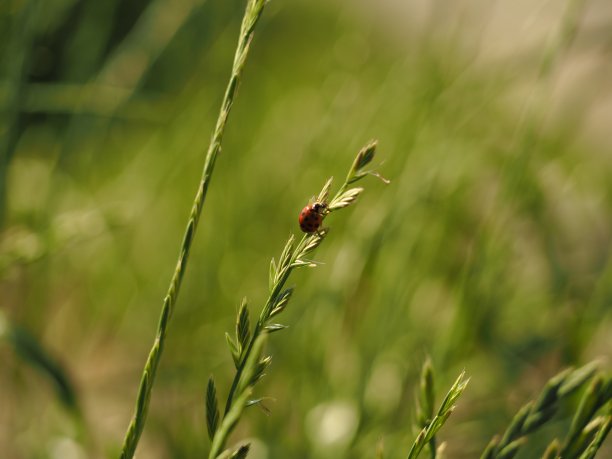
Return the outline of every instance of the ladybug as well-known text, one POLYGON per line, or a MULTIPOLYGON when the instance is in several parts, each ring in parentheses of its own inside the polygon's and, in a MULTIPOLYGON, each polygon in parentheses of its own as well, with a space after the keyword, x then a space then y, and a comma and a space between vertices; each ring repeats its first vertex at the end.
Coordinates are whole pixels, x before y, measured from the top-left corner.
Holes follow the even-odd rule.
POLYGON ((299 224, 302 231, 306 233, 315 233, 319 228, 321 226, 327 205, 321 202, 315 202, 304 207, 300 213, 299 218, 299 224))

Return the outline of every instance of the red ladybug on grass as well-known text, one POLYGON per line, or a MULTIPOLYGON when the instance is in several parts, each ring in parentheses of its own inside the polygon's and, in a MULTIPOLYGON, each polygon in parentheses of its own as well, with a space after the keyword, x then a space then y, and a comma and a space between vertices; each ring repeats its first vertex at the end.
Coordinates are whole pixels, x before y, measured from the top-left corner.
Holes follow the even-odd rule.
POLYGON ((302 231, 306 233, 315 233, 321 226, 327 205, 322 202, 315 202, 303 208, 299 215, 299 224, 302 231))

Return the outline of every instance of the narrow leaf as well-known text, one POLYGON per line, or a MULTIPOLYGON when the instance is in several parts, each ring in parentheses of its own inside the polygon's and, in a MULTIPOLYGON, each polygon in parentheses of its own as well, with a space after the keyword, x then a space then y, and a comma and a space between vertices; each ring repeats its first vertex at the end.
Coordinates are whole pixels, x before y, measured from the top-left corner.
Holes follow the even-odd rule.
POLYGON ((293 293, 294 288, 289 288, 280 293, 280 294, 277 298, 272 310, 269 316, 270 318, 282 312, 286 307, 293 293))
POLYGON ((375 155, 377 144, 377 140, 371 140, 360 150, 353 164, 351 171, 353 175, 357 173, 361 170, 372 161, 375 155))
POLYGON ((68 373, 60 363, 48 351, 37 337, 24 328, 11 324, 5 316, 0 314, 0 339, 5 338, 14 349, 15 353, 29 365, 38 371, 52 383, 56 392, 58 398, 65 406, 76 414, 80 413, 77 392, 68 373))
POLYGON ((594 375, 600 365, 599 361, 594 361, 574 371, 565 379, 559 388, 558 392, 559 396, 565 396, 571 393, 580 387, 594 375))
POLYGON ((305 260, 296 260, 291 266, 294 268, 304 267, 308 267, 312 268, 317 267, 320 263, 313 261, 303 259, 305 260))
POLYGON ((219 453, 223 448, 226 441, 238 422, 246 405, 247 400, 250 398, 252 392, 251 388, 247 387, 239 392, 240 395, 236 398, 231 408, 224 417, 219 426, 216 434, 212 441, 209 457, 219 459, 231 456, 225 456, 225 452, 219 455, 219 453))
POLYGON ((506 446, 497 454, 496 459, 511 459, 515 457, 519 450, 526 442, 526 437, 522 437, 510 443, 506 446))
POLYGON ((328 233, 328 229, 322 229, 308 237, 303 248, 301 249, 296 258, 296 262, 293 266, 297 266, 297 262, 304 262, 303 258, 311 252, 315 250, 321 243, 328 233))
POLYGON ((281 324, 275 323, 273 324, 269 324, 265 326, 265 329, 269 332, 271 333, 288 328, 288 326, 281 324))
POLYGON ((265 375, 265 371, 271 362, 271 355, 261 359, 256 365, 249 384, 254 385, 265 375))
POLYGON ((324 203, 327 202, 329 196, 329 192, 333 181, 333 177, 332 177, 327 180, 327 181, 323 187, 316 200, 316 202, 324 203))
POLYGON ((289 266, 289 264, 293 250, 294 244, 294 237, 295 236, 291 235, 281 253, 277 267, 277 271, 276 280, 278 280, 280 273, 289 266))
POLYGON ((346 191, 341 195, 333 200, 330 204, 328 208, 329 212, 339 209, 344 208, 350 205, 354 202, 364 189, 359 187, 360 188, 352 188, 346 191))
POLYGON ((273 289, 274 284, 277 276, 277 269, 276 264, 274 258, 272 258, 271 261, 270 265, 269 278, 269 291, 271 292, 273 289))
POLYGON ((240 363, 240 352, 238 346, 233 340, 230 335, 226 331, 225 336, 235 365, 237 369, 238 368, 240 363))
POLYGON ((249 400, 246 405, 248 407, 252 406, 256 406, 262 410, 266 416, 269 416, 271 412, 270 409, 265 406, 263 402, 267 400, 271 400, 271 398, 267 397, 263 397, 257 399, 249 400))
POLYGON ((249 341, 250 335, 250 327, 249 316, 246 297, 243 299, 238 313, 236 325, 236 333, 237 341, 239 345, 241 350, 247 347, 249 341))
POLYGON ((219 413, 217 397, 215 384, 212 376, 208 380, 206 399, 206 414, 208 434, 210 439, 212 440, 217 429, 219 420, 219 413))

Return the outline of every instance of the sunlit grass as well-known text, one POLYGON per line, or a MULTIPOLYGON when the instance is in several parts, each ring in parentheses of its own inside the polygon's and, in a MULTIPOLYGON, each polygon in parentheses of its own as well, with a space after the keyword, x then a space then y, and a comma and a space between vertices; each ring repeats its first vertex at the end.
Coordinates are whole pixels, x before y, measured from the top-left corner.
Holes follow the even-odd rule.
MULTIPOLYGON (((317 256, 325 268, 294 275, 300 290, 285 313, 286 323, 299 325, 269 341, 273 376, 259 386, 263 396, 273 395, 269 417, 252 409, 238 426, 234 438, 251 440, 253 457, 373 457, 378 444, 404 458, 416 435, 411 436, 414 391, 424 354, 431 353, 436 369, 436 392, 442 396, 464 368, 472 381, 436 440, 446 443, 446 457, 477 457, 494 434, 504 432, 514 413, 558 371, 609 353, 611 266, 609 258, 612 196, 608 151, 584 140, 584 128, 590 121, 579 108, 558 118, 546 117, 556 101, 553 85, 558 65, 533 80, 548 46, 495 66, 471 61, 458 42, 447 42, 433 30, 414 43, 393 40, 369 18, 340 12, 334 2, 273 2, 268 5, 246 73, 207 200, 208 222, 194 241, 190 263, 161 366, 141 453, 146 457, 190 457, 208 454, 203 397, 211 371, 219 388, 231 387, 232 364, 223 345, 223 333, 234 326, 237 300, 248 292, 251 305, 266 303, 269 256, 297 227, 296 217, 324 176, 342 177, 353 153, 370 137, 379 137, 389 187, 372 181, 354 212, 339 213, 317 256), (326 420, 341 418, 347 422, 337 438, 316 435, 326 420)), ((154 336, 159 305, 176 261, 176 250, 209 137, 226 82, 243 2, 205 2, 195 10, 136 88, 115 88, 127 101, 111 116, 84 103, 82 112, 71 112, 75 90, 96 77, 123 34, 139 11, 127 11, 127 2, 116 15, 88 10, 89 17, 75 16, 80 31, 95 30, 87 20, 109 27, 88 41, 75 41, 67 28, 44 26, 36 56, 49 56, 49 73, 30 83, 19 140, 9 168, 7 218, 1 241, 3 312, 9 321, 30 331, 72 374, 100 450, 116 452, 129 417, 143 359, 154 336)), ((71 419, 55 401, 52 385, 3 346, 0 385, 0 444, 9 456, 47 456, 59 439, 80 443, 71 419)), ((581 399, 569 398, 551 424, 528 441, 537 458, 555 437, 560 451, 581 399)), ((597 52, 585 38, 576 45, 562 41, 571 50, 597 52)), ((57 25, 69 20, 69 8, 51 17, 57 25)), ((549 37, 567 28, 555 23, 549 37)), ((553 53, 563 63, 569 52, 553 53)), ((601 435, 605 421, 590 433, 601 435)), ((587 23, 578 20, 578 37, 587 23)))

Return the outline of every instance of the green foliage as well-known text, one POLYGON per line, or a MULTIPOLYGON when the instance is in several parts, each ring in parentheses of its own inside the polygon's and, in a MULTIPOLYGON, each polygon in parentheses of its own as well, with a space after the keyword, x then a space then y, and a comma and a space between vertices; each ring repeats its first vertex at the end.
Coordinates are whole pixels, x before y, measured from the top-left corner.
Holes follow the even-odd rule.
MULTIPOLYGON (((205 160, 201 180, 193 202, 175 270, 163 303, 157 334, 144 368, 137 397, 136 408, 127 430, 120 457, 124 459, 129 459, 133 457, 146 421, 151 394, 161 356, 170 318, 172 316, 186 267, 194 235, 198 224, 217 156, 221 150, 221 144, 228 116, 230 112, 248 53, 255 26, 261 15, 265 4, 265 0, 248 0, 242 23, 232 71, 205 160)), ((248 317, 240 316, 237 328, 237 344, 228 339, 234 358, 241 353, 240 347, 247 338, 248 326, 248 317)), ((247 314, 245 303, 241 309, 247 314)), ((222 424, 226 431, 229 427, 222 424)), ((234 362, 238 365, 242 362, 234 362)))
POLYGON ((501 438, 494 438, 487 447, 480 459, 486 459, 513 458, 527 441, 527 435, 531 434, 550 421, 559 409, 560 402, 571 395, 588 381, 593 381, 584 393, 581 401, 576 411, 565 443, 560 448, 558 440, 554 440, 543 455, 549 457, 578 458, 586 451, 605 422, 605 417, 595 418, 595 414, 609 404, 612 397, 608 388, 610 382, 604 383, 603 375, 593 376, 597 369, 598 362, 594 362, 576 370, 568 369, 563 371, 549 380, 535 402, 530 402, 522 407, 512 420, 510 425, 501 438))
POLYGON ((425 447, 428 446, 430 451, 430 456, 434 459, 437 455, 436 440, 435 438, 436 434, 446 422, 454 410, 456 402, 468 385, 469 379, 465 380, 465 372, 461 373, 448 392, 436 413, 434 415, 434 381, 433 368, 430 360, 426 359, 421 374, 421 379, 417 417, 418 421, 422 428, 418 434, 408 454, 408 459, 416 459, 425 447))
MULTIPOLYGON (((226 337, 237 370, 230 388, 225 408, 225 418, 230 418, 230 421, 221 423, 225 428, 217 430, 213 436, 209 458, 213 459, 221 455, 229 435, 237 423, 244 408, 258 403, 258 401, 249 401, 245 394, 250 396, 256 383, 262 378, 271 361, 271 356, 263 356, 263 343, 266 336, 273 332, 285 329, 285 325, 270 322, 271 317, 283 312, 293 290, 285 290, 285 285, 294 269, 305 267, 316 267, 317 264, 305 258, 315 250, 323 241, 328 232, 326 228, 313 233, 305 234, 296 245, 294 235, 290 236, 278 259, 278 264, 272 259, 269 281, 270 294, 262 310, 258 321, 251 336, 246 298, 243 300, 238 312, 236 322, 236 341, 232 340, 226 332, 226 337), (244 406, 236 407, 237 402, 244 406)), ((349 205, 356 200, 342 201, 349 181, 374 157, 376 143, 370 143, 359 152, 346 180, 332 200, 330 206, 325 209, 325 215, 349 205), (364 151, 368 151, 368 161, 357 161, 364 155, 364 151), (341 202, 345 204, 333 206, 331 204, 341 202)), ((319 195, 320 201, 326 201, 333 181, 329 178, 319 195)), ((361 174, 357 180, 368 174, 361 174)))
MULTIPOLYGON (((318 250, 300 258, 269 312, 268 343, 244 384, 259 380, 227 442, 226 457, 238 453, 245 438, 252 444, 249 457, 335 459, 384 456, 403 457, 409 448, 407 432, 419 392, 418 430, 423 430, 439 409, 434 395, 465 368, 472 380, 456 411, 434 437, 438 458, 477 457, 495 432, 505 432, 515 412, 558 370, 610 354, 612 199, 607 78, 605 10, 593 1, 550 2, 542 9, 528 2, 434 2, 415 12, 413 2, 270 1, 257 29, 241 81, 228 80, 245 1, 28 1, 0 5, 0 104, 3 113, 0 132, 0 307, 10 324, 24 331, 77 382, 70 391, 82 403, 86 425, 66 412, 52 375, 20 357, 11 341, 0 347, 0 450, 5 457, 81 457, 118 457, 122 433, 129 421, 143 363, 158 324, 168 329, 159 366, 143 375, 144 388, 155 387, 152 398, 138 397, 138 410, 149 413, 136 454, 152 459, 206 457, 209 405, 203 409, 203 387, 214 372, 220 430, 226 399, 243 347, 235 332, 237 300, 248 293, 250 341, 260 317, 254 307, 265 303, 299 241, 269 265, 270 257, 297 227, 297 213, 311 198, 345 204, 357 197, 357 210, 335 214, 318 250), (371 136, 378 138, 386 162, 362 164, 357 176, 378 168, 392 183, 372 181, 364 194, 356 181, 334 196, 331 181, 322 196, 312 195, 324 177, 344 178, 356 150, 371 136), (215 153, 214 170, 198 230, 185 222, 209 144, 215 153), (176 265, 182 234, 191 246, 176 308, 155 309, 161 297, 175 302, 178 290, 164 291, 176 265), (209 135, 218 117, 225 90, 231 96, 239 95, 221 141, 209 135), (437 370, 426 397, 417 374, 423 353, 431 354, 437 370), (232 356, 228 357, 222 336, 227 329, 232 356), (89 429, 93 442, 82 441, 80 430, 89 429), (296 266, 320 266, 315 270, 296 270, 296 266)), ((522 458, 574 454, 602 458, 610 456, 607 372, 565 384, 549 412, 530 417, 533 403, 502 454, 522 458), (533 432, 522 436, 528 417, 533 432)), ((420 457, 437 453, 427 443, 420 457)), ((244 63, 244 46, 235 61, 244 63)))

